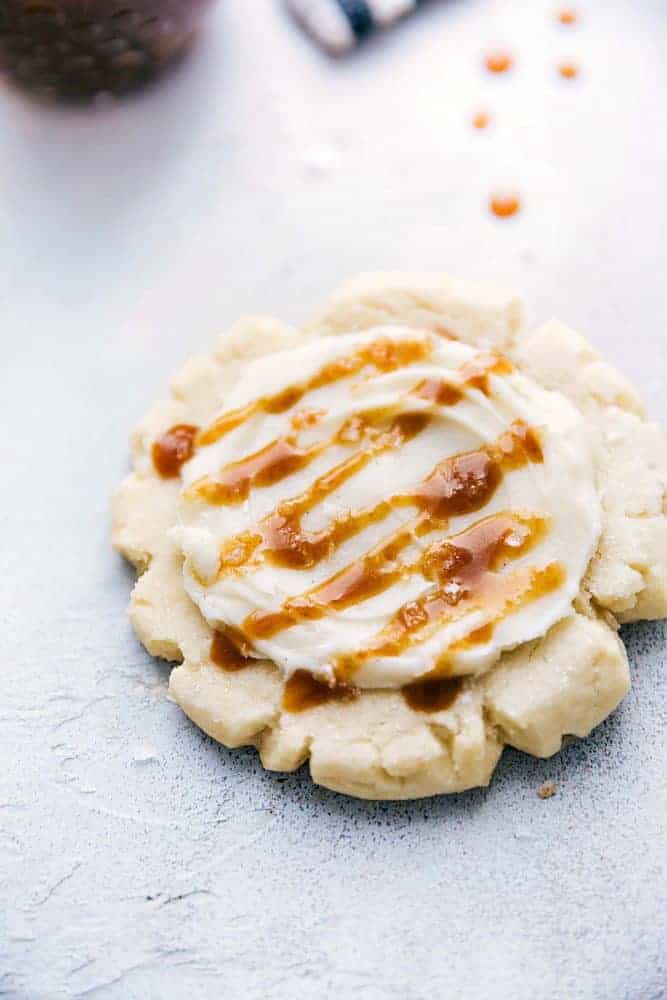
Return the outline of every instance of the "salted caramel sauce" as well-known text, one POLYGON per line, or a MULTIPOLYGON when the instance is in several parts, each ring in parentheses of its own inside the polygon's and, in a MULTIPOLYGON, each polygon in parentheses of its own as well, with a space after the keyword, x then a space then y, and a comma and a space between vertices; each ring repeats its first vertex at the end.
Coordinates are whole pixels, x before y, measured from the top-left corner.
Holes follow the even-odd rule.
POLYGON ((386 373, 427 358, 431 351, 431 344, 426 340, 403 340, 395 341, 382 337, 377 340, 358 348, 349 355, 326 364, 307 380, 290 386, 271 396, 263 396, 243 406, 222 415, 207 428, 196 435, 196 447, 212 444, 259 412, 276 414, 285 412, 300 402, 307 393, 328 386, 360 372, 365 368, 371 368, 378 372, 386 373))
POLYGON ((505 563, 521 557, 545 537, 547 519, 541 516, 517 512, 505 511, 484 518, 457 534, 436 542, 427 549, 421 559, 420 568, 425 578, 442 585, 452 581, 456 582, 455 603, 475 588, 485 574, 491 571, 495 572, 505 563))
POLYGON ((290 422, 293 429, 297 432, 306 429, 316 426, 323 416, 325 416, 325 411, 321 409, 311 409, 298 410, 291 418, 290 422))
POLYGON ((182 465, 191 458, 194 452, 194 442, 199 429, 195 425, 185 424, 179 424, 172 427, 162 435, 153 443, 151 455, 155 470, 164 478, 175 478, 179 475, 182 465))
POLYGON ((516 574, 514 579, 510 578, 509 584, 504 592, 499 592, 496 581, 492 579, 485 601, 485 610, 496 613, 486 624, 471 632, 464 638, 451 645, 435 662, 431 670, 421 678, 424 683, 452 676, 455 672, 455 658, 458 653, 484 645, 492 640, 497 625, 509 614, 543 597, 547 596, 563 584, 567 573, 560 562, 553 562, 542 568, 534 568, 516 574))
POLYGON ((206 475, 193 483, 183 494, 184 499, 216 505, 231 505, 240 503, 248 497, 251 488, 270 486, 306 467, 316 458, 334 445, 356 444, 365 439, 369 447, 352 455, 350 468, 358 472, 377 452, 399 447, 421 431, 429 421, 428 414, 413 412, 401 412, 385 407, 357 415, 345 421, 332 437, 304 449, 300 448, 293 436, 284 436, 271 442, 258 451, 225 466, 215 478, 206 475))
MULTIPOLYGON (((471 612, 479 610, 492 614, 492 625, 497 624, 514 611, 551 593, 564 583, 565 571, 561 563, 553 562, 542 568, 523 568, 510 575, 485 574, 476 591, 467 592, 454 582, 402 607, 380 636, 363 651, 355 654, 345 654, 335 665, 336 678, 342 683, 348 683, 364 662, 372 656, 392 657, 401 655, 407 648, 428 638, 434 630, 456 622, 471 612), (460 596, 462 590, 466 597, 460 596)), ((432 669, 419 680, 430 681, 450 676, 453 672, 452 654, 462 648, 462 644, 454 644, 438 658, 432 669)), ((473 646, 468 635, 468 649, 473 646)))
MULTIPOLYGON (((491 538, 483 555, 450 539, 429 546, 416 562, 402 563, 398 556, 413 540, 437 527, 445 530, 449 517, 477 512, 491 499, 507 470, 544 460, 537 432, 518 421, 494 442, 474 451, 451 456, 440 462, 414 493, 397 495, 361 511, 345 511, 319 532, 303 531, 300 518, 367 464, 379 452, 401 446, 428 426, 430 413, 380 409, 349 418, 329 440, 301 449, 292 435, 279 438, 258 451, 224 467, 215 480, 198 481, 188 490, 213 503, 240 503, 252 488, 273 484, 300 470, 333 443, 364 445, 319 477, 298 496, 283 502, 254 529, 228 540, 220 553, 219 574, 246 568, 257 556, 290 568, 309 568, 326 558, 346 539, 387 517, 397 506, 416 506, 421 513, 393 536, 309 592, 288 599, 276 613, 251 613, 231 640, 228 631, 215 634, 210 657, 225 669, 238 670, 248 662, 244 646, 249 640, 267 638, 300 622, 314 620, 382 593, 405 574, 420 572, 442 589, 449 587, 443 608, 441 593, 403 607, 368 650, 345 658, 335 669, 344 695, 302 670, 286 695, 287 702, 308 707, 339 696, 350 697, 346 681, 363 659, 396 644, 396 623, 400 619, 404 645, 444 613, 446 608, 465 604, 462 598, 451 601, 451 583, 461 590, 465 579, 468 603, 484 593, 474 594, 474 569, 487 560, 479 579, 491 570, 495 557, 491 538)), ((508 374, 515 369, 504 356, 483 353, 461 367, 455 381, 431 379, 420 383, 408 394, 441 406, 457 404, 468 386, 490 395, 490 376, 508 374)), ((499 544, 509 560, 522 552, 524 541, 516 541, 520 515, 513 515, 511 532, 500 514, 473 525, 485 537, 487 522, 506 524, 499 544)), ((259 402, 266 412, 282 412, 301 398, 301 389, 292 388, 259 402)), ((306 411, 295 415, 297 429, 317 423, 322 411, 306 411)), ((322 370, 309 381, 333 377, 341 370, 339 362, 322 370)), ((374 356, 376 363, 392 366, 391 352, 374 356)), ((350 359, 346 359, 345 372, 350 373, 350 359)))
MULTIPOLYGON (((365 436, 372 435, 370 449, 357 451, 319 478, 301 495, 283 503, 263 520, 256 531, 242 533, 227 541, 221 548, 217 578, 229 571, 238 571, 260 551, 264 558, 276 565, 296 569, 308 569, 329 556, 345 541, 388 516, 398 503, 405 504, 406 498, 392 498, 360 511, 345 511, 322 530, 315 532, 304 531, 300 523, 303 516, 365 466, 375 454, 391 447, 399 447, 427 427, 428 414, 409 411, 392 416, 392 411, 376 410, 353 418, 345 422, 330 441, 317 446, 319 455, 332 443, 356 443, 365 436), (388 427, 382 428, 382 421, 390 421, 388 427)), ((504 375, 514 372, 513 364, 501 354, 482 353, 460 368, 456 382, 437 379, 427 379, 419 382, 409 394, 440 406, 453 406, 462 399, 464 387, 478 388, 488 396, 491 390, 489 379, 490 375, 504 375)), ((193 484, 185 494, 189 498, 199 498, 214 502, 229 502, 229 488, 218 489, 216 481, 205 478, 193 484)), ((530 445, 531 460, 536 461, 536 433, 523 425, 515 425, 514 437, 523 435, 526 448, 530 445)), ((232 466, 236 473, 248 459, 232 466)), ((322 411, 315 411, 316 420, 322 411)), ((480 460, 486 464, 488 456, 480 460)))
MULTIPOLYGON (((392 419, 386 430, 374 436, 368 447, 356 451, 318 478, 301 494, 283 502, 259 524, 257 532, 245 532, 227 541, 221 550, 218 571, 218 577, 231 570, 237 571, 261 549, 262 557, 276 565, 296 569, 310 568, 329 556, 339 545, 372 524, 384 519, 391 511, 391 505, 387 500, 357 512, 346 511, 319 532, 303 531, 300 520, 320 502, 337 490, 380 452, 398 447, 419 434, 428 425, 430 418, 427 413, 401 413, 392 419)), ((356 436, 360 427, 343 427, 339 434, 356 436)))
POLYGON ((348 685, 340 684, 329 685, 306 670, 299 669, 292 674, 285 683, 283 693, 282 706, 287 712, 296 713, 318 707, 324 704, 334 701, 346 702, 354 699, 358 693, 358 689, 348 685))
POLYGON ((574 63, 570 61, 562 62, 558 67, 558 71, 561 77, 568 80, 573 80, 577 78, 579 74, 579 67, 574 63))
POLYGON ((216 629, 210 646, 209 655, 212 662, 227 672, 236 672, 243 669, 252 664, 253 660, 249 657, 252 650, 246 638, 241 631, 230 626, 216 629))
POLYGON ((518 195, 511 193, 496 193, 490 198, 489 205, 492 213, 499 218, 508 218, 517 214, 521 208, 521 201, 518 195))
POLYGON ((330 556, 343 543, 368 527, 386 518, 392 509, 388 501, 382 501, 376 505, 356 512, 348 511, 340 515, 319 531, 308 531, 301 527, 301 513, 284 508, 284 513, 277 513, 269 517, 262 529, 263 533, 258 544, 264 543, 263 556, 274 565, 295 569, 309 569, 330 556))
POLYGON ((448 457, 438 464, 412 495, 413 502, 433 516, 442 519, 474 512, 484 507, 495 493, 506 471, 522 467, 529 462, 541 462, 543 458, 537 432, 519 420, 493 443, 476 450, 448 457))
POLYGON ((416 711, 425 712, 433 712, 446 710, 454 703, 462 688, 463 682, 462 678, 454 677, 450 678, 439 678, 431 680, 419 681, 405 685, 402 689, 402 695, 409 707, 416 711))
POLYGON ((413 393, 420 398, 440 406, 454 406, 464 398, 463 388, 456 383, 437 378, 430 378, 424 380, 418 384, 413 393))
POLYGON ((218 576, 228 572, 239 571, 248 567, 251 563, 254 555, 262 544, 264 539, 262 534, 258 532, 244 532, 234 536, 225 542, 220 550, 218 568, 218 576))
POLYGON ((321 619, 331 611, 337 611, 356 604, 382 593, 408 572, 414 570, 417 566, 405 566, 397 561, 400 554, 414 539, 413 528, 411 524, 397 531, 393 536, 316 587, 296 597, 288 599, 277 612, 262 613, 254 612, 245 619, 242 630, 253 638, 266 639, 301 622, 321 619))
POLYGON ((216 505, 234 505, 243 502, 248 496, 251 488, 270 486, 306 467, 323 451, 323 445, 319 444, 304 449, 298 446, 294 438, 289 436, 279 438, 271 442, 261 449, 235 462, 230 463, 224 467, 215 479, 204 477, 191 485, 184 493, 184 497, 216 505))
POLYGON ((510 360, 501 355, 489 352, 478 355, 459 369, 457 381, 426 379, 417 385, 413 394, 441 406, 452 406, 463 400, 466 388, 477 388, 487 396, 491 395, 490 375, 511 375, 515 369, 510 360))
POLYGON ((442 584, 465 573, 471 587, 476 573, 480 575, 489 568, 494 569, 502 545, 506 560, 520 557, 544 535, 544 519, 526 515, 502 513, 485 519, 459 535, 432 543, 413 561, 399 562, 399 556, 413 541, 419 530, 430 531, 436 526, 431 519, 421 517, 404 526, 373 549, 311 590, 285 601, 279 611, 250 614, 243 623, 243 632, 252 639, 267 639, 301 622, 319 620, 328 614, 357 604, 386 591, 400 579, 419 573, 427 579, 442 584))
POLYGON ((479 510, 486 505, 496 491, 502 480, 502 468, 486 448, 461 454, 443 460, 417 489, 413 495, 414 502, 424 510, 441 519, 458 516, 479 510))
POLYGON ((557 12, 557 19, 561 25, 570 26, 576 24, 579 19, 578 12, 572 8, 564 8, 557 12))
MULTIPOLYGON (((481 508, 491 499, 507 470, 521 467, 528 462, 541 463, 543 456, 537 431, 519 421, 492 444, 478 450, 450 457, 440 462, 413 494, 394 495, 373 506, 357 511, 345 511, 319 531, 303 530, 301 518, 366 464, 373 455, 363 451, 357 452, 317 479, 300 495, 284 502, 261 522, 256 531, 242 533, 227 541, 221 548, 217 577, 247 568, 258 555, 275 565, 295 569, 309 569, 328 557, 342 544, 371 525, 379 523, 398 507, 415 504, 441 524, 454 515, 473 513, 481 508)), ((415 436, 426 424, 426 414, 403 414, 398 425, 398 434, 415 436)), ((416 526, 417 535, 428 530, 428 520, 422 520, 416 526)))
MULTIPOLYGON (((504 650, 530 638, 564 613, 596 528, 595 496, 584 477, 581 498, 578 493, 578 456, 568 451, 566 437, 578 426, 574 417, 554 404, 548 415, 554 426, 541 433, 521 422, 508 426, 516 416, 541 412, 540 389, 516 376, 509 360, 437 343, 433 335, 414 333, 434 346, 431 359, 380 378, 369 367, 319 394, 301 395, 301 385, 322 362, 323 348, 304 356, 304 362, 271 374, 271 365, 239 384, 236 401, 265 394, 267 401, 245 425, 184 467, 184 491, 204 472, 230 492, 224 499, 251 495, 252 502, 235 508, 179 508, 180 523, 174 535, 186 556, 185 587, 212 622, 234 621, 258 653, 274 660, 284 672, 285 712, 356 710, 345 705, 358 685, 378 686, 399 712, 434 713, 467 703, 469 677, 487 671, 504 650), (473 541, 451 534, 513 503, 524 518, 530 509, 553 512, 553 541, 520 558, 540 533, 534 525, 514 523, 485 568, 480 553, 494 541, 481 528, 473 541), (300 471, 283 470, 282 461, 307 463, 309 449, 334 438, 337 446, 300 471), (411 423, 417 432, 430 421, 421 439, 381 458, 381 448, 400 448, 411 423), (289 391, 275 392, 288 378, 300 383, 289 391), (359 410, 377 403, 386 408, 367 415, 359 410), (397 428, 395 418, 406 409, 410 414, 397 428), (582 508, 581 533, 577 531, 577 503, 582 508), (277 483, 261 495, 263 481, 277 483), (216 557, 222 580, 215 586, 216 557), (563 541, 563 556, 550 554, 563 541), (472 450, 452 456, 458 447, 472 450)), ((241 669, 248 661, 236 645, 218 640, 215 656, 224 669, 241 669)), ((351 340, 337 351, 352 355, 351 340)))
POLYGON ((535 427, 530 427, 521 420, 515 420, 510 429, 500 436, 492 449, 496 460, 505 469, 520 469, 527 461, 540 466, 544 460, 544 453, 539 433, 535 427))
MULTIPOLYGON (((476 609, 489 613, 490 624, 494 625, 523 602, 534 599, 555 589, 556 581, 562 582, 562 572, 523 568, 512 574, 498 573, 501 567, 525 554, 544 537, 548 525, 543 517, 512 512, 502 512, 483 519, 458 534, 430 545, 420 560, 419 570, 437 585, 419 598, 401 606, 387 625, 365 649, 340 658, 335 667, 336 677, 347 681, 368 658, 376 656, 398 656, 409 646, 428 637, 434 629, 459 620, 476 609)), ((435 676, 442 676, 449 664, 446 659, 435 665, 435 676)), ((490 636, 485 627, 472 641, 487 642, 490 636)), ((471 642, 471 634, 464 641, 471 642)))
POLYGON ((243 406, 223 414, 215 420, 213 424, 204 430, 200 431, 196 439, 196 448, 214 443, 241 425, 263 408, 263 399, 251 401, 243 406))
POLYGON ((505 73, 511 69, 514 63, 513 57, 509 52, 502 50, 498 50, 489 53, 485 59, 485 63, 486 69, 490 72, 497 74, 505 73))
POLYGON ((495 629, 495 623, 490 622, 470 632, 466 637, 455 644, 455 649, 470 649, 480 645, 484 645, 490 642, 493 637, 495 629))
POLYGON ((493 375, 499 376, 512 374, 515 370, 514 366, 508 358, 496 353, 491 352, 477 354, 471 361, 462 366, 458 373, 462 383, 467 386, 478 389, 486 396, 491 396, 491 386, 488 378, 493 375))

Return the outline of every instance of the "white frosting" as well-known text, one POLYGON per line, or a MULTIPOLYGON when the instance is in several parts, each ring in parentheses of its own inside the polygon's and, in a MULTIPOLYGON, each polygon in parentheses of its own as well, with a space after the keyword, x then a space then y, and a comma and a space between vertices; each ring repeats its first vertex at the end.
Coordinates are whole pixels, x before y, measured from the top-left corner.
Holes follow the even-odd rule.
MULTIPOLYGON (((581 416, 562 395, 545 390, 519 372, 488 375, 489 393, 465 384, 461 401, 442 407, 414 394, 415 387, 427 378, 461 382, 461 369, 478 355, 468 346, 425 333, 387 326, 366 333, 313 340, 301 347, 269 355, 248 364, 224 403, 224 413, 308 379, 326 365, 380 339, 425 343, 429 356, 387 373, 370 368, 310 391, 287 412, 271 414, 260 409, 212 444, 202 445, 183 468, 179 523, 173 533, 185 556, 184 575, 187 592, 212 626, 229 625, 242 629, 249 614, 279 611, 285 600, 312 590, 418 517, 417 506, 397 505, 386 518, 363 529, 309 569, 286 568, 260 557, 238 571, 219 573, 220 551, 233 536, 252 531, 283 501, 301 493, 323 474, 364 444, 334 443, 301 469, 271 485, 254 486, 241 503, 219 505, 193 497, 192 485, 207 476, 214 481, 224 468, 289 433, 302 447, 330 439, 348 418, 384 407, 429 411, 431 418, 423 430, 399 448, 379 450, 362 469, 303 516, 302 528, 317 532, 343 513, 372 507, 394 495, 414 492, 444 458, 494 443, 518 420, 538 431, 544 458, 507 471, 483 510, 452 517, 446 526, 411 540, 396 559, 411 564, 433 542, 459 533, 485 518, 505 511, 545 518, 549 526, 532 548, 496 570, 508 578, 559 563, 563 577, 553 590, 500 615, 489 638, 464 647, 459 642, 489 621, 494 611, 483 602, 412 642, 397 655, 371 654, 358 666, 353 683, 363 687, 396 687, 421 677, 446 653, 453 673, 479 673, 489 668, 504 650, 540 636, 569 611, 598 540, 600 513, 586 428, 581 416), (323 411, 316 425, 295 432, 290 419, 303 409, 323 411)), ((288 674, 302 668, 329 679, 343 656, 368 649, 400 608, 438 587, 418 571, 404 574, 382 592, 312 621, 301 621, 266 638, 252 638, 256 654, 273 660, 288 674)))

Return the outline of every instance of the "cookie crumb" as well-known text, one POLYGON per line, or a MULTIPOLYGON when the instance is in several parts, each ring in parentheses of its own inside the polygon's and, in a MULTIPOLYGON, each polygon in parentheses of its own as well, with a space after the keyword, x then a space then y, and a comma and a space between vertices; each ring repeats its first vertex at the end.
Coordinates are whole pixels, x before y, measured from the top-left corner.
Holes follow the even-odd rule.
POLYGON ((554 782, 545 782, 538 788, 537 793, 538 797, 544 800, 553 797, 556 793, 557 787, 554 782))

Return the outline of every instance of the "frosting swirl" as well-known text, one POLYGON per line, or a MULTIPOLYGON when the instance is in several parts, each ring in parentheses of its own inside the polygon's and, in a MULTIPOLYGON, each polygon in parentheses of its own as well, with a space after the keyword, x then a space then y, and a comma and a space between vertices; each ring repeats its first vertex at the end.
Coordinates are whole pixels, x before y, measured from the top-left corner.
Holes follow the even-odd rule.
POLYGON ((545 390, 515 369, 511 361, 429 333, 387 326, 362 334, 320 338, 247 364, 217 419, 192 437, 192 457, 183 465, 178 527, 172 532, 183 552, 186 590, 210 624, 225 631, 234 649, 275 661, 288 676, 306 671, 323 680, 361 687, 399 687, 421 679, 481 673, 506 649, 540 636, 568 612, 598 540, 600 514, 584 420, 564 397, 545 390))

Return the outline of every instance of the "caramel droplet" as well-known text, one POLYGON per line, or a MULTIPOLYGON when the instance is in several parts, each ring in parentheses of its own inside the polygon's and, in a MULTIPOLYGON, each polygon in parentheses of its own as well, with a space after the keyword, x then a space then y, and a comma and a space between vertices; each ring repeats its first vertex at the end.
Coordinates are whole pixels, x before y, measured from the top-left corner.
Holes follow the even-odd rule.
POLYGON ((578 76, 579 70, 575 63, 569 62, 564 62, 559 65, 558 69, 559 75, 565 79, 572 80, 578 76))
POLYGON ((521 202, 518 195, 509 193, 500 193, 492 196, 490 200, 490 208, 493 214, 500 218, 505 218, 513 216, 517 214, 521 207, 521 202))
POLYGON ((487 112, 479 111, 473 116, 472 123, 475 129, 480 130, 486 129, 490 123, 491 118, 487 112))
POLYGON ((305 711, 332 702, 343 702, 353 700, 356 696, 357 692, 355 688, 344 685, 329 685, 311 674, 307 670, 299 669, 286 681, 283 694, 283 708, 288 712, 295 713, 305 711))
POLYGON ((191 458, 194 452, 194 441, 199 428, 192 425, 180 424, 172 427, 153 443, 152 450, 152 458, 155 469, 163 478, 173 478, 177 477, 183 464, 191 458))
POLYGON ((563 25, 571 26, 578 22, 579 17, 577 11, 571 8, 562 8, 557 14, 557 20, 563 25))
POLYGON ((216 665, 229 672, 239 671, 252 664, 247 654, 250 648, 247 642, 240 632, 229 627, 214 632, 209 652, 210 658, 216 665))
POLYGON ((446 710, 453 704, 462 688, 462 678, 452 678, 432 679, 414 682, 403 687, 402 692, 404 699, 413 710, 424 712, 434 712, 446 710))
POLYGON ((510 70, 514 63, 513 57, 507 51, 495 51, 488 54, 485 60, 485 65, 488 71, 497 74, 504 73, 510 70))

